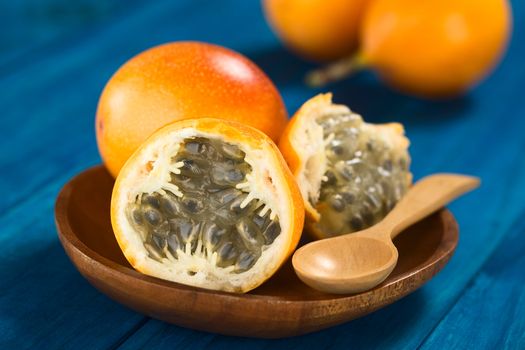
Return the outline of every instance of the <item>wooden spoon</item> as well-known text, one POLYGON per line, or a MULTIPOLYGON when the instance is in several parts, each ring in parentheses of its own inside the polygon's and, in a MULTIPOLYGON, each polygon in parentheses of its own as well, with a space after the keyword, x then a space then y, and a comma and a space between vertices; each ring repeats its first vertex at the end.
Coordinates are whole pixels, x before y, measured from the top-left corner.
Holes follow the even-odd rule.
POLYGON ((371 289, 386 279, 395 267, 398 257, 398 252, 392 241, 394 237, 406 228, 424 218, 464 193, 478 187, 480 182, 478 178, 468 176, 448 174, 436 174, 422 179, 410 188, 406 194, 383 220, 370 228, 358 232, 312 242, 302 247, 295 252, 292 261, 296 273, 301 280, 312 288, 325 292, 342 294, 362 292, 371 289))

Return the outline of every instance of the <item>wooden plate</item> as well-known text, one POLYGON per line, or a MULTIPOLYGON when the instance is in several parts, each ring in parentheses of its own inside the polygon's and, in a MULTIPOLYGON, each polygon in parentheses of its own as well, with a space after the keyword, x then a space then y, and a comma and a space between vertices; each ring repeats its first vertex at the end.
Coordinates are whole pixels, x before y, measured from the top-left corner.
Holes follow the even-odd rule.
POLYGON ((101 165, 82 172, 63 187, 57 199, 55 213, 60 240, 69 257, 80 272, 92 285, 113 299, 144 314, 181 326, 230 335, 273 338, 303 334, 332 326, 360 317, 391 303, 414 291, 431 278, 445 265, 453 253, 458 241, 458 227, 451 213, 444 209, 412 227, 397 237, 395 242, 400 254, 398 265, 386 281, 374 289, 357 295, 334 295, 318 292, 303 284, 295 275, 289 262, 265 284, 248 294, 237 294, 213 291, 191 287, 143 275, 130 267, 120 250, 114 237, 110 222, 110 202, 113 180, 101 165))

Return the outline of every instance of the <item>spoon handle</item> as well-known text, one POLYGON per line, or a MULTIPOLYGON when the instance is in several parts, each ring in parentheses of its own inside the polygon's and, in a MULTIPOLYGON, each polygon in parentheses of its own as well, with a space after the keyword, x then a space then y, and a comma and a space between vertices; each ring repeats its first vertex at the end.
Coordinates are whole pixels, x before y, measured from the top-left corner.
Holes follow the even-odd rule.
POLYGON ((479 186, 480 182, 478 178, 469 176, 449 174, 437 174, 423 178, 411 187, 390 213, 384 218, 381 224, 390 229, 392 239, 404 229, 439 209, 464 193, 469 191, 479 186))

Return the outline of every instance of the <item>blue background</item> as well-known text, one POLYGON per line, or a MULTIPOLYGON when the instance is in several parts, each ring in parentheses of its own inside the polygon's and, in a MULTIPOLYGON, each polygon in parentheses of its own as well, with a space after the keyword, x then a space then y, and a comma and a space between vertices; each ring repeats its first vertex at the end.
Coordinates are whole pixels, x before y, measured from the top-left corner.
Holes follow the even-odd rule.
POLYGON ((224 45, 247 55, 265 70, 281 91, 289 112, 293 113, 302 102, 320 91, 306 88, 301 82, 302 76, 311 66, 285 51, 265 23, 258 1, 231 0, 213 1, 128 1, 2 0, 0 6, 0 349, 66 348, 133 349, 229 347, 234 348, 393 348, 525 348, 525 79, 525 2, 514 0, 514 33, 507 55, 495 73, 467 96, 446 102, 428 102, 397 94, 383 87, 372 74, 364 73, 330 87, 337 102, 346 104, 372 122, 397 121, 404 123, 412 143, 413 169, 416 179, 426 174, 445 171, 473 174, 482 177, 483 187, 450 205, 461 227, 460 242, 455 256, 440 274, 417 292, 392 305, 363 318, 327 330, 301 337, 278 340, 259 340, 228 337, 185 329, 145 317, 110 300, 88 284, 68 260, 58 241, 53 218, 55 196, 67 180, 84 169, 100 162, 94 137, 94 118, 97 100, 104 85, 114 71, 131 56, 153 45, 176 40, 201 40, 224 45))

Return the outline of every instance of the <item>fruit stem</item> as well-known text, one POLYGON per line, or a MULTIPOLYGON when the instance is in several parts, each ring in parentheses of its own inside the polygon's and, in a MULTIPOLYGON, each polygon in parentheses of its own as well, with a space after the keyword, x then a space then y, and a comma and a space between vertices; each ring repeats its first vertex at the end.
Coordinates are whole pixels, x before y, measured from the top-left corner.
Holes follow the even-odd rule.
POLYGON ((306 75, 305 80, 306 84, 311 87, 322 87, 329 83, 341 80, 346 77, 367 67, 368 63, 364 55, 358 52, 357 54, 344 58, 319 69, 311 71, 306 75))

